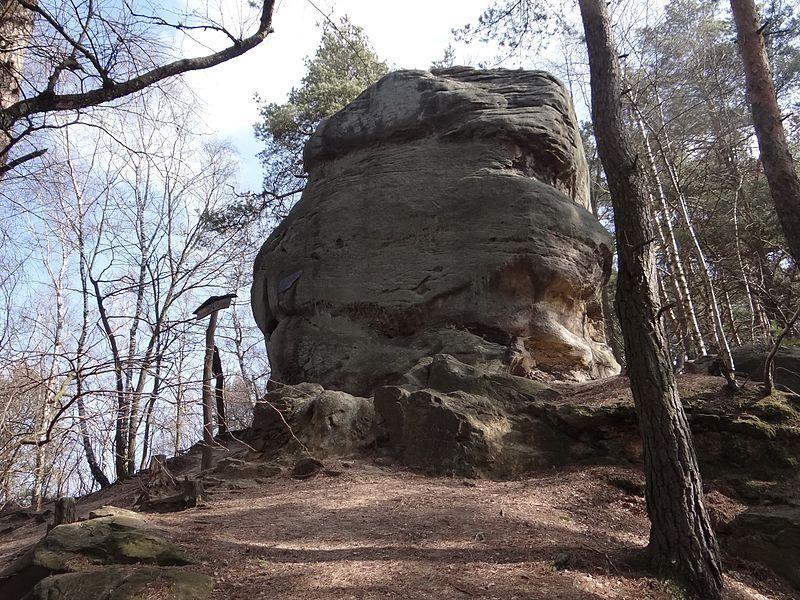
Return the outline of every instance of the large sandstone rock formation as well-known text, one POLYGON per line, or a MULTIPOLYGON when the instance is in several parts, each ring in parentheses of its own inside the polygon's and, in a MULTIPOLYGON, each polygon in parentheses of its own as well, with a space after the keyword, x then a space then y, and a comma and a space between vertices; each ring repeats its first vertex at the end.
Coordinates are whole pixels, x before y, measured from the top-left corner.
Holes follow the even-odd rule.
POLYGON ((619 369, 605 343, 598 294, 611 269, 610 238, 588 210, 588 172, 572 104, 564 87, 546 72, 456 68, 434 72, 404 71, 390 73, 318 128, 306 147, 304 159, 309 179, 301 200, 263 246, 256 260, 252 296, 254 316, 266 337, 274 379, 287 383, 311 382, 365 397, 378 385, 393 383, 422 358, 445 352, 466 363, 491 370, 581 380, 615 374, 619 369))

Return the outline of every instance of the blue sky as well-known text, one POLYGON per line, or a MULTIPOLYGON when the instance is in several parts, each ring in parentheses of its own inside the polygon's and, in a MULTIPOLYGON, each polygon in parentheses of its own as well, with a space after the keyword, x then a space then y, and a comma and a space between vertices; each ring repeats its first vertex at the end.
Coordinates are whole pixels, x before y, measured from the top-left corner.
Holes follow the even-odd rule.
MULTIPOLYGON (((356 24, 364 28, 380 57, 388 62, 392 68, 428 68, 432 61, 440 59, 452 38, 450 30, 476 20, 481 11, 489 4, 489 0, 409 0, 399 4, 376 0, 313 0, 319 11, 307 0, 279 0, 274 17, 274 32, 260 46, 243 56, 215 68, 187 76, 187 82, 198 98, 208 129, 220 137, 231 141, 241 156, 240 184, 242 188, 257 189, 261 180, 260 166, 255 156, 260 147, 253 136, 252 127, 258 116, 253 96, 257 93, 267 101, 281 102, 303 76, 303 59, 314 52, 320 37, 319 24, 324 18, 320 11, 337 18, 346 14, 356 24)), ((486 49, 477 45, 458 48, 457 59, 460 64, 473 63, 485 57, 486 49)))

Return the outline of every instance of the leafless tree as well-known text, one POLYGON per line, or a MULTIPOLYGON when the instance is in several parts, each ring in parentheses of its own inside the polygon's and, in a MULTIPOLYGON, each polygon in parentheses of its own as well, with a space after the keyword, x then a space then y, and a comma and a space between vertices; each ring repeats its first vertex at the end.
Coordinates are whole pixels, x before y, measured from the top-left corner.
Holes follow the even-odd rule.
POLYGON ((243 54, 261 43, 271 31, 274 0, 262 0, 257 13, 230 24, 207 10, 178 13, 171 9, 145 0, 89 0, 77 3, 60 0, 0 0, 0 160, 0 176, 45 152, 28 138, 34 132, 78 121, 86 110, 99 105, 120 101, 176 75, 212 67, 243 54), (182 39, 189 39, 204 47, 225 45, 203 56, 176 58, 170 46, 179 46, 182 39), (50 118, 59 112, 64 118, 50 118))

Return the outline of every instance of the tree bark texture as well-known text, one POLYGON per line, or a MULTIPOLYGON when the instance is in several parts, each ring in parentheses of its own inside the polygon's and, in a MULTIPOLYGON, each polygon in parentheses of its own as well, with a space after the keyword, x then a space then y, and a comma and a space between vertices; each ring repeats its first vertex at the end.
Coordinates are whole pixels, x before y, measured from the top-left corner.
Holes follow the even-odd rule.
POLYGON ((214 344, 214 334, 217 322, 217 311, 211 313, 206 333, 202 399, 203 405, 203 446, 201 468, 205 470, 212 467, 212 455, 214 440, 213 432, 215 395, 212 381, 214 344))
POLYGON ((590 67, 593 120, 599 155, 605 170, 614 209, 619 263, 617 303, 625 344, 628 371, 642 437, 647 487, 647 506, 651 524, 648 552, 654 568, 677 579, 694 595, 710 600, 721 598, 722 574, 718 545, 703 502, 702 485, 688 423, 678 393, 663 330, 660 324, 656 264, 654 221, 651 208, 647 203, 640 162, 634 154, 622 119, 620 71, 606 6, 604 0, 579 0, 586 38, 590 67))
POLYGON ((228 431, 224 398, 224 375, 222 367, 221 359, 218 347, 214 345, 213 362, 212 369, 215 380, 215 389, 216 411, 218 430, 218 435, 223 436, 227 435, 228 431))
MULTIPOLYGON (((21 86, 23 71, 24 54, 33 30, 33 13, 24 8, 15 0, 0 0, 0 112, 5 110, 19 101, 21 94, 21 86)), ((4 128, 0 128, 0 167, 4 167, 7 162, 7 152, 10 142, 10 131, 4 128)))
POLYGON ((54 517, 52 527, 56 527, 60 525, 73 523, 77 521, 76 510, 76 502, 75 498, 69 497, 59 497, 54 504, 54 517))
POLYGON ((763 30, 754 0, 731 0, 731 7, 737 30, 737 40, 744 67, 747 95, 750 105, 762 163, 779 220, 795 263, 800 265, 800 180, 794 167, 785 132, 780 108, 763 39, 763 30))

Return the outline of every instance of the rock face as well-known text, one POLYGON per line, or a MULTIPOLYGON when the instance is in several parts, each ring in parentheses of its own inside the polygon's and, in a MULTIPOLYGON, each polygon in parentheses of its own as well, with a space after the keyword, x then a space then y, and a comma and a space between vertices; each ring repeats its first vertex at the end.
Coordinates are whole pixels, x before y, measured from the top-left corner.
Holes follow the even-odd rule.
MULTIPOLYGON (((516 477, 532 470, 575 464, 601 463, 642 465, 642 447, 628 380, 622 377, 581 384, 547 385, 505 373, 492 373, 463 363, 445 354, 422 360, 400 385, 382 387, 375 391, 376 447, 401 464, 435 474, 498 478, 516 477)), ((703 475, 728 480, 735 490, 755 480, 778 482, 794 478, 800 457, 800 411, 790 396, 778 395, 765 399, 755 390, 743 391, 733 405, 713 377, 680 379, 681 391, 703 475)))
MULTIPOLYGON (((796 346, 789 346, 783 345, 775 356, 774 375, 774 383, 786 391, 789 390, 796 394, 800 394, 800 349, 796 346)), ((747 375, 752 381, 763 381, 763 369, 765 361, 770 349, 753 346, 742 346, 732 350, 736 370, 747 375)))
POLYGON ((72 599, 95 600, 114 598, 149 599, 154 585, 164 592, 158 598, 178 600, 202 600, 210 594, 214 581, 208 576, 178 568, 191 563, 179 547, 162 537, 161 533, 151 528, 139 514, 122 509, 108 507, 96 512, 97 516, 86 521, 57 526, 0 574, 0 597, 9 600, 19 599, 66 600, 72 599))
POLYGON ((285 383, 311 382, 366 397, 379 385, 394 383, 423 357, 445 352, 466 363, 496 371, 582 380, 614 374, 619 369, 604 341, 598 293, 611 271, 610 237, 589 211, 587 167, 570 98, 562 85, 546 72, 455 68, 436 72, 398 71, 384 77, 343 110, 321 124, 306 146, 304 159, 309 179, 301 200, 263 246, 255 262, 252 302, 256 322, 265 334, 274 378, 285 383))
POLYGON ((319 458, 347 456, 364 451, 374 445, 374 410, 372 399, 352 396, 344 392, 325 390, 318 384, 303 383, 295 386, 283 386, 278 390, 271 392, 256 404, 252 426, 249 433, 249 445, 255 450, 269 456, 279 453, 289 454, 311 452, 319 458))
POLYGON ((765 508, 759 507, 750 508, 739 515, 730 525, 730 531, 726 540, 726 546, 733 553, 744 558, 762 563, 787 579, 796 589, 800 590, 800 508, 782 506, 765 508))

